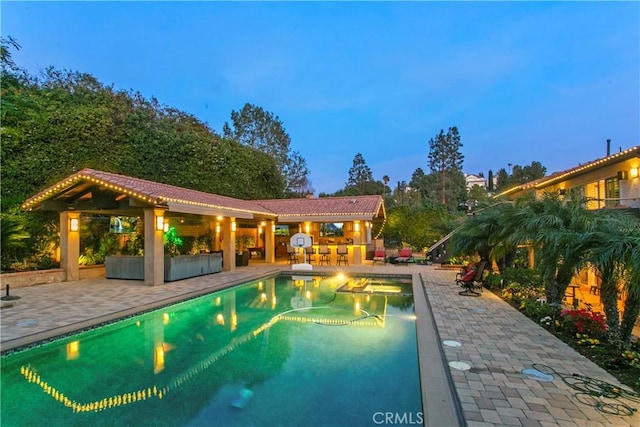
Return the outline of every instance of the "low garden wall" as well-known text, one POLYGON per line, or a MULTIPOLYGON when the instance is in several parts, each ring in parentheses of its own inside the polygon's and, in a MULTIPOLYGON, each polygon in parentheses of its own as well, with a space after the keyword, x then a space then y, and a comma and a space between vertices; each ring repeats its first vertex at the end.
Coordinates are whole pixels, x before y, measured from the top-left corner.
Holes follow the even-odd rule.
MULTIPOLYGON (((48 270, 40 270, 10 273, 4 273, 0 275, 0 281, 2 289, 5 289, 8 283, 11 289, 51 283, 56 283, 65 281, 66 276, 64 270, 60 269, 50 269, 48 270)), ((105 265, 97 265, 93 266, 80 266, 79 279, 85 279, 105 277, 105 265)))

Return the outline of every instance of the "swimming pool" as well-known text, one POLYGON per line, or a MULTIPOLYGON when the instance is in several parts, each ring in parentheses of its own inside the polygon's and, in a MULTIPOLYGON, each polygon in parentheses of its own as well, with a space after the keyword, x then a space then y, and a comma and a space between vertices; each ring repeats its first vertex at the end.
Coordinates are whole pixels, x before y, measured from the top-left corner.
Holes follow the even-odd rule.
POLYGON ((42 423, 73 425, 163 425, 180 426, 217 425, 373 425, 377 414, 403 414, 405 420, 420 420, 422 408, 411 285, 408 281, 310 276, 275 276, 200 297, 2 357, 2 426, 42 423))

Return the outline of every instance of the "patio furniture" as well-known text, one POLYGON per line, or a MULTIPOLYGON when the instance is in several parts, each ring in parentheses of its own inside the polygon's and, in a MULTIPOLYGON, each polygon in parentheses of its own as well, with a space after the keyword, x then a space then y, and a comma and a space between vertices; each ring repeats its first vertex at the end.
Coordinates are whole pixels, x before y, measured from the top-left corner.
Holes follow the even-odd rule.
POLYGON ((344 265, 348 265, 348 248, 346 244, 340 243, 342 244, 338 244, 336 254, 337 252, 337 265, 341 265, 342 262, 344 265))
POLYGON ((297 263, 298 259, 296 248, 292 247, 290 244, 286 244, 287 250, 288 260, 289 264, 293 264, 297 263))
POLYGON ((395 264, 403 264, 408 265, 409 261, 413 261, 412 250, 413 249, 409 248, 406 247, 401 249, 399 255, 395 260, 395 264))
POLYGON ((376 248, 374 252, 373 263, 374 266, 376 262, 380 262, 384 264, 386 263, 386 255, 385 248, 376 248))
POLYGON ((470 269, 462 278, 456 280, 456 284, 457 284, 464 288, 464 290, 459 292, 460 295, 469 296, 479 296, 483 289, 482 279, 486 263, 485 261, 481 261, 475 268, 470 269), (478 288, 480 292, 475 291, 474 288, 478 288))
POLYGON ((306 251, 307 263, 312 264, 312 261, 315 262, 316 249, 312 247, 308 247, 310 248, 306 248, 306 251))
POLYGON ((322 244, 318 246, 319 261, 319 265, 323 265, 326 262, 327 265, 331 265, 330 262, 330 249, 327 244, 322 244))

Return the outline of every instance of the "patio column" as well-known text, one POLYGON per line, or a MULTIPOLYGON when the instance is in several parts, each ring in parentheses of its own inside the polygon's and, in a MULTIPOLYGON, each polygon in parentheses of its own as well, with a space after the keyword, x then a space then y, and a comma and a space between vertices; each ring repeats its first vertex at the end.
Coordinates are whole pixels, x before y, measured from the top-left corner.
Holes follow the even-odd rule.
POLYGON ((362 225, 361 221, 357 220, 353 220, 353 259, 352 263, 355 265, 361 265, 363 260, 362 251, 362 243, 363 245, 362 238, 363 234, 362 225))
POLYGON ((164 230, 159 222, 159 217, 163 217, 164 213, 163 209, 146 208, 144 212, 144 281, 145 285, 156 286, 164 283, 164 230))
POLYGON ((265 263, 275 263, 275 240, 274 235, 275 221, 271 220, 266 222, 264 229, 265 247, 265 263))
POLYGON ((235 217, 224 217, 222 221, 223 245, 223 271, 229 271, 234 270, 236 266, 235 261, 235 256, 236 252, 235 245, 235 217))
POLYGON ((366 238, 365 243, 371 243, 372 239, 372 233, 371 235, 372 229, 372 223, 368 221, 365 222, 366 238))
POLYGON ((71 281, 79 280, 79 242, 80 212, 72 212, 66 211, 60 213, 60 247, 61 267, 66 273, 65 281, 71 281), (75 231, 72 230, 71 223, 74 222, 75 231))

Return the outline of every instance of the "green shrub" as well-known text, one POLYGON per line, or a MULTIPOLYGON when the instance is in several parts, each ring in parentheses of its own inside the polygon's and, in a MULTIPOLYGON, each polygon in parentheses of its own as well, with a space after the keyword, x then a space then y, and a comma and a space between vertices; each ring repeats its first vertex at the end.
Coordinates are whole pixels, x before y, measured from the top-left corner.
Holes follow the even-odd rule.
POLYGON ((522 303, 524 314, 531 319, 545 327, 551 329, 554 327, 553 320, 557 318, 559 313, 559 309, 548 304, 542 301, 538 298, 526 298, 522 303))
POLYGON ((503 279, 505 284, 518 283, 525 286, 529 286, 537 288, 542 286, 542 280, 540 274, 536 270, 527 268, 506 268, 502 274, 503 279))
POLYGON ((506 284, 502 291, 502 297, 520 310, 523 310, 525 301, 530 300, 534 301, 544 299, 544 287, 531 284, 522 284, 517 282, 506 284))
POLYGON ((484 279, 484 284, 488 289, 493 290, 500 289, 502 286, 502 282, 503 280, 501 274, 489 273, 484 279))

